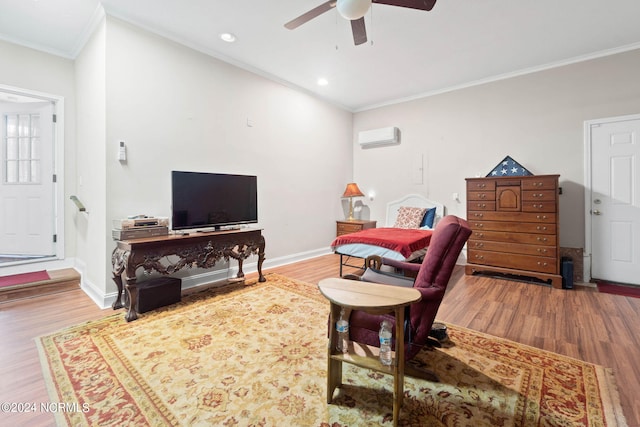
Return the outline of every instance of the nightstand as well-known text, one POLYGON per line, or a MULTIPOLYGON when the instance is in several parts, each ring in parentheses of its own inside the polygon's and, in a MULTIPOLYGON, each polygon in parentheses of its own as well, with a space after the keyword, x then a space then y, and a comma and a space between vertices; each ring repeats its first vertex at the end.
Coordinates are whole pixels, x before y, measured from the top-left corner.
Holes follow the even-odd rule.
POLYGON ((336 237, 342 235, 351 233, 371 228, 376 228, 376 221, 368 220, 336 220, 337 228, 336 237))

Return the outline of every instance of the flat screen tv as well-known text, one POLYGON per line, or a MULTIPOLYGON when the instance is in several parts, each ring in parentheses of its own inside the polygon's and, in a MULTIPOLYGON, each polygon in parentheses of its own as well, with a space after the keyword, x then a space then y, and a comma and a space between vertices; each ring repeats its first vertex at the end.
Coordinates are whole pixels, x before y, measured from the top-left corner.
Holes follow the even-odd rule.
POLYGON ((174 230, 220 228, 231 226, 258 222, 257 203, 257 176, 177 171, 172 171, 172 226, 174 230))

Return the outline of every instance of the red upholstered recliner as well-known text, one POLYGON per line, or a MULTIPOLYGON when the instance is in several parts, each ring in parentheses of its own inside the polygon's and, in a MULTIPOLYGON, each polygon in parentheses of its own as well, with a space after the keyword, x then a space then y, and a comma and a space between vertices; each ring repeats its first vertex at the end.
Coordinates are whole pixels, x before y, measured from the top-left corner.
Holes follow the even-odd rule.
MULTIPOLYGON (((431 329, 458 257, 471 232, 466 221, 453 215, 448 215, 441 219, 435 227, 428 249, 422 264, 409 263, 383 259, 381 263, 407 270, 418 270, 415 280, 397 276, 367 268, 360 280, 403 286, 412 286, 421 292, 422 300, 411 305, 405 323, 405 359, 410 360, 428 343, 431 329)), ((392 314, 376 315, 357 310, 352 310, 349 319, 350 340, 379 348, 379 330, 382 320, 390 320, 394 325, 392 329, 395 334, 395 318, 392 314)), ((392 349, 395 344, 395 336, 393 338, 392 349)))

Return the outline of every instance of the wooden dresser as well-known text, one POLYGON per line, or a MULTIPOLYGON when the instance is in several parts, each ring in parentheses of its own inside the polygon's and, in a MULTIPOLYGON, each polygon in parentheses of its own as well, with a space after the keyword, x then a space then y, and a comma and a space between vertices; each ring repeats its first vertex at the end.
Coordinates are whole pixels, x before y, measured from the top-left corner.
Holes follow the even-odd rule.
POLYGON ((467 178, 467 218, 473 232, 467 244, 468 256, 466 274, 485 272, 495 272, 536 278, 550 283, 555 288, 562 288, 562 277, 560 273, 559 240, 558 175, 540 175, 536 176, 467 178))

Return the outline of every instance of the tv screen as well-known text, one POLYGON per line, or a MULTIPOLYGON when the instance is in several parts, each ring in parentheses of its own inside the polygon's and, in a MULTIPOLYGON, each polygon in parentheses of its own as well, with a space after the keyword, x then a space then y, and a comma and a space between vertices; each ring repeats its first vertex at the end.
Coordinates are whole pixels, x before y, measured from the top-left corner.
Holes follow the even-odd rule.
POLYGON ((172 171, 172 228, 175 230, 201 228, 217 228, 241 224, 254 223, 258 222, 257 209, 257 176, 210 173, 172 171))

